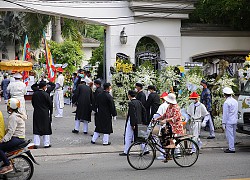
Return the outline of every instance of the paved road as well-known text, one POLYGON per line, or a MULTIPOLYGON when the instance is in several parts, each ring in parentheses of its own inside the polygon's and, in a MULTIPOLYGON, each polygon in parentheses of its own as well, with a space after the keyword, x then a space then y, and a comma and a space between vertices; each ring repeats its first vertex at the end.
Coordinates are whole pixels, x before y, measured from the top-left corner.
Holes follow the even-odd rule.
POLYGON ((70 180, 68 179, 77 180, 87 179, 90 180, 109 180, 116 179, 129 180, 134 179, 139 180, 152 179, 185 180, 194 180, 198 179, 207 180, 215 179, 216 180, 223 179, 246 178, 250 178, 250 173, 249 169, 250 165, 250 148, 240 150, 235 154, 226 154, 220 149, 207 149, 203 151, 195 165, 189 168, 182 168, 178 166, 172 161, 164 163, 156 159, 153 164, 149 169, 142 171, 137 171, 131 168, 127 162, 125 157, 118 156, 118 153, 114 153, 92 154, 78 155, 39 157, 36 159, 42 164, 39 166, 35 165, 35 171, 33 179, 40 180, 48 179, 49 180, 70 180))
MULTIPOLYGON (((90 143, 94 128, 94 122, 89 123, 89 134, 84 135, 81 130, 79 134, 74 134, 71 132, 74 127, 74 114, 71 112, 76 109, 68 105, 65 105, 63 118, 53 118, 52 129, 53 133, 51 139, 52 148, 47 149, 41 148, 33 152, 35 156, 51 155, 74 154, 114 152, 123 151, 123 136, 125 120, 121 118, 117 118, 117 120, 113 122, 113 129, 115 133, 111 134, 110 141, 112 142, 111 146, 102 146, 101 137, 97 142, 95 146, 90 143)), ((215 148, 227 147, 224 133, 216 133, 216 139, 211 140, 207 140, 208 132, 202 131, 202 135, 203 147, 206 148, 217 147, 215 148)), ((28 119, 26 122, 26 139, 33 139, 32 128, 33 124, 32 121, 32 117, 33 109, 30 101, 26 101, 26 107, 28 114, 28 119)), ((241 143, 242 146, 250 146, 250 135, 237 134, 237 138, 241 143)), ((2 101, 0 104, 0 109, 3 113, 6 120, 8 115, 6 111, 6 106, 2 101)))
MULTIPOLYGON (((207 140, 208 132, 202 131, 203 149, 198 161, 192 168, 180 168, 173 161, 166 164, 156 160, 152 166, 147 171, 136 171, 131 168, 124 157, 119 157, 117 154, 123 150, 123 143, 124 119, 120 118, 113 123, 114 133, 110 136, 111 146, 103 146, 100 138, 96 145, 90 144, 91 136, 94 130, 93 122, 89 124, 89 134, 85 135, 81 132, 77 135, 70 132, 74 127, 74 114, 71 113, 76 109, 66 104, 64 110, 64 118, 57 119, 53 118, 53 134, 51 138, 52 148, 47 149, 41 148, 31 151, 41 165, 39 166, 35 165, 35 170, 34 179, 38 180, 46 179, 65 180, 72 179, 76 180, 81 179, 123 179, 228 179, 250 177, 250 136, 241 134, 237 134, 237 139, 242 143, 236 148, 237 154, 224 154, 223 151, 227 146, 224 133, 216 133, 216 139, 211 140, 207 140)), ((26 104, 29 118, 26 123, 26 133, 27 139, 33 139, 32 128, 32 117, 33 109, 29 100, 26 104)), ((6 120, 8 116, 6 110, 6 105, 0 102, 0 109, 3 113, 6 120)))

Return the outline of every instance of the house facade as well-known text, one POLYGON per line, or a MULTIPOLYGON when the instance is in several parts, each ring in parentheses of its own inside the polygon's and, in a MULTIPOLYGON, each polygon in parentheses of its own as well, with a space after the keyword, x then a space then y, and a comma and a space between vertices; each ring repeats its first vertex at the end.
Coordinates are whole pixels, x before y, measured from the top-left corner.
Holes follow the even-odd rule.
POLYGON ((185 65, 185 62, 197 61, 197 57, 201 56, 205 58, 216 52, 219 54, 224 52, 235 52, 236 55, 240 53, 243 57, 250 49, 250 32, 237 32, 226 29, 219 29, 207 27, 202 29, 200 28, 183 27, 182 22, 183 19, 188 19, 190 14, 194 9, 195 0, 141 0, 119 1, 104 0, 100 1, 79 1, 37 1, 26 0, 22 1, 15 1, 15 4, 4 1, 0 1, 0 11, 7 10, 32 11, 39 13, 72 18, 94 24, 99 24, 105 26, 105 71, 107 81, 111 79, 110 67, 114 66, 117 53, 122 53, 128 56, 131 62, 137 65, 146 60, 160 62, 164 62, 170 65, 185 65), (143 38, 148 38, 159 47, 152 50, 151 45, 145 45, 144 49, 140 49, 138 45, 143 43, 143 38))

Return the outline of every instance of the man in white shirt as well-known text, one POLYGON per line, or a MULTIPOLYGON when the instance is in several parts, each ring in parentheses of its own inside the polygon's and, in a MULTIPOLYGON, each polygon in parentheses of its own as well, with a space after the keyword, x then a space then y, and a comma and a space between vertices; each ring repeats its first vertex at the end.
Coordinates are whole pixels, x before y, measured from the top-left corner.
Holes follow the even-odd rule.
POLYGON ((63 117, 64 100, 63 88, 64 84, 64 78, 63 73, 62 75, 63 70, 60 66, 58 69, 57 67, 57 71, 59 74, 56 80, 55 95, 55 111, 56 115, 55 116, 56 118, 60 118, 63 117))
POLYGON ((234 93, 232 89, 228 87, 225 87, 223 90, 224 95, 226 99, 226 100, 223 105, 223 112, 222 125, 224 130, 225 128, 226 137, 228 142, 229 148, 224 151, 226 153, 235 153, 235 146, 234 148, 235 143, 236 133, 236 129, 238 117, 238 103, 232 96, 233 92, 234 93))

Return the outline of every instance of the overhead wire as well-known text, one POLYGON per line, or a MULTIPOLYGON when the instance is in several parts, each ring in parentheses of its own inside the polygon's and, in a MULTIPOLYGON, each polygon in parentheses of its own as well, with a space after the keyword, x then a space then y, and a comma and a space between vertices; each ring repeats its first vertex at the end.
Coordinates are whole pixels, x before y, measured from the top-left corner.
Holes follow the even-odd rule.
MULTIPOLYGON (((108 19, 106 20, 122 19, 129 18, 140 17, 148 15, 155 14, 155 12, 150 12, 152 13, 147 13, 141 14, 138 16, 132 15, 134 16, 126 16, 111 18, 113 17, 101 18, 97 18, 81 17, 77 17, 75 18, 81 19, 81 18, 92 21, 95 20, 103 20, 108 19)), ((115 26, 128 25, 132 25, 139 24, 147 22, 159 20, 156 18, 150 17, 154 19, 152 19, 140 21, 128 23, 112 24, 114 25, 110 24, 109 26, 115 26)), ((39 13, 39 11, 39 10, 26 6, 16 2, 14 2, 10 0, 2 0, 16 5, 17 5, 25 9, 34 13, 39 13)), ((174 14, 173 12, 161 17, 162 18, 166 18, 174 14)), ((184 9, 185 9, 191 5, 187 5, 178 10, 180 11, 184 9)), ((186 4, 184 3, 183 3, 179 5, 174 7, 175 8, 180 7, 186 4)), ((51 7, 54 7, 52 4, 51 7)), ((40 11, 40 12, 44 12, 45 11, 40 11)), ((161 4, 163 3, 159 3, 157 4, 161 4)), ((42 5, 44 4, 40 4, 38 5, 42 5)), ((63 6, 66 8, 68 7, 63 6)), ((104 21, 103 23, 105 23, 104 21)))

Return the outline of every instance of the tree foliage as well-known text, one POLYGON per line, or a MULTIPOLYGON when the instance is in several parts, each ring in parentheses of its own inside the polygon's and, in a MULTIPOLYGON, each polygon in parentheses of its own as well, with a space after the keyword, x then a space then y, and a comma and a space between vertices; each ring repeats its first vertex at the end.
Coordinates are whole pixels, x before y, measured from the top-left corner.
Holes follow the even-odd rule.
POLYGON ((62 43, 57 43, 53 41, 50 41, 50 44, 51 52, 53 56, 54 62, 57 63, 61 64, 68 63, 66 70, 70 72, 74 72, 79 66, 83 57, 83 53, 81 49, 81 44, 75 41, 66 40, 62 43))
POLYGON ((32 47, 36 48, 40 47, 41 40, 43 35, 43 32, 50 21, 51 19, 51 17, 47 15, 38 14, 30 13, 26 13, 24 19, 25 17, 25 20, 27 28, 27 34, 29 39, 29 43, 30 43, 32 47))
POLYGON ((32 47, 36 48, 40 46, 40 44, 43 32, 50 20, 50 17, 46 15, 36 14, 32 13, 14 12, 5 12, 1 14, 0 27, 0 35, 1 33, 0 40, 2 45, 7 44, 5 43, 11 42, 15 43, 17 45, 21 44, 22 45, 24 41, 25 35, 28 35, 29 39, 29 41, 32 47))
POLYGON ((90 58, 89 63, 92 65, 96 65, 98 62, 99 66, 97 72, 97 77, 102 78, 103 78, 103 71, 104 53, 104 28, 103 26, 91 25, 86 25, 84 31, 82 31, 83 35, 86 37, 94 38, 100 41, 101 42, 100 46, 93 51, 91 59, 90 58))
POLYGON ((99 66, 97 72, 97 77, 99 77, 103 78, 103 69, 104 53, 104 46, 102 42, 99 47, 93 51, 91 59, 89 61, 90 64, 94 66, 95 65, 98 63, 99 63, 99 66))
POLYGON ((250 1, 248 0, 199 0, 195 7, 196 7, 196 10, 192 13, 190 14, 190 18, 189 22, 198 23, 214 24, 218 24, 227 25, 237 30, 250 30, 250 1))
POLYGON ((104 41, 104 28, 103 26, 95 25, 90 25, 86 24, 81 31, 82 35, 85 37, 94 38, 102 42, 104 41))
POLYGON ((0 48, 1 50, 6 51, 6 45, 10 44, 8 43, 12 43, 17 47, 19 47, 20 43, 23 41, 25 34, 25 33, 27 30, 25 24, 24 18, 24 14, 23 13, 13 12, 5 12, 1 14, 0 23, 0 48))
POLYGON ((82 43, 82 37, 80 31, 82 28, 83 25, 84 27, 84 22, 79 21, 75 20, 69 19, 64 18, 62 21, 62 36, 67 39, 69 39, 73 41, 78 41, 76 42, 82 43))

